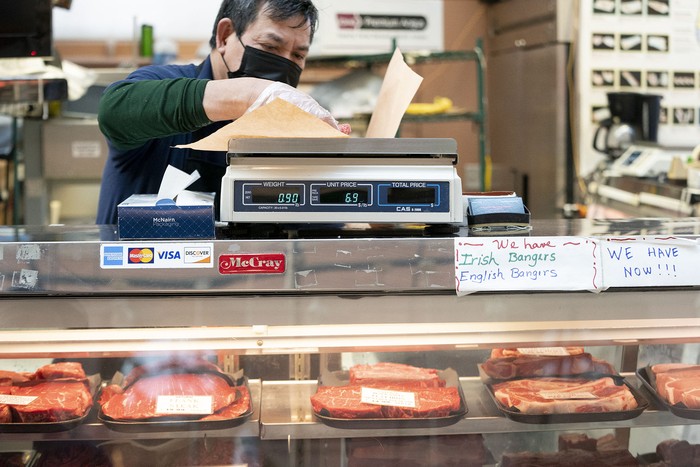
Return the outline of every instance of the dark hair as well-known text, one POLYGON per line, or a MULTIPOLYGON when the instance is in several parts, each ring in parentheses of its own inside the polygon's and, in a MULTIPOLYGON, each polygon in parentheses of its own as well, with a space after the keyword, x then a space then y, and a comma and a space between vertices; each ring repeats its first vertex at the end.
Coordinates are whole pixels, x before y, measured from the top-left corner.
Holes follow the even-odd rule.
POLYGON ((282 21, 299 16, 304 17, 297 27, 303 27, 308 23, 310 27, 310 40, 312 40, 318 24, 318 11, 311 0, 223 0, 213 28, 210 44, 211 48, 216 47, 216 36, 217 26, 220 20, 226 18, 230 19, 234 26, 236 33, 239 38, 253 22, 257 20, 259 13, 263 10, 273 21, 282 21))

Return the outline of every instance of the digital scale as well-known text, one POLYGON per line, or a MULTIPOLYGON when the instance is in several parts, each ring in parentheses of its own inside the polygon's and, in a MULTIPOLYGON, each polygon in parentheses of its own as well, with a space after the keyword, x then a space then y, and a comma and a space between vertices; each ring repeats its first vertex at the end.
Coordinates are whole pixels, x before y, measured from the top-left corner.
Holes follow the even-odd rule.
POLYGON ((461 181, 456 169, 458 158, 456 140, 443 138, 263 138, 259 139, 231 139, 227 156, 228 167, 222 180, 221 197, 221 221, 232 223, 301 223, 324 224, 352 223, 448 225, 462 225, 465 219, 463 206, 461 181))
POLYGON ((691 154, 692 148, 671 148, 652 145, 645 145, 635 144, 626 149, 610 166, 610 171, 611 175, 621 176, 625 175, 643 178, 655 177, 668 172, 674 157, 679 157, 685 162, 691 154))

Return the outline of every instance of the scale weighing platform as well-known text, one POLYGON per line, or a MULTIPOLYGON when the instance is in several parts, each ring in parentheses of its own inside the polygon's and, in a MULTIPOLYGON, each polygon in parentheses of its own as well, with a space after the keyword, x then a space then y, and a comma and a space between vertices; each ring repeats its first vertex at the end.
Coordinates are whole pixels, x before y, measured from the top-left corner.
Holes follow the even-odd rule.
POLYGON ((222 180, 220 220, 232 224, 293 224, 298 223, 325 224, 369 223, 376 224, 412 224, 453 226, 453 232, 465 223, 461 181, 456 171, 457 149, 455 140, 445 138, 263 138, 259 139, 233 139, 229 142, 228 167, 222 180))

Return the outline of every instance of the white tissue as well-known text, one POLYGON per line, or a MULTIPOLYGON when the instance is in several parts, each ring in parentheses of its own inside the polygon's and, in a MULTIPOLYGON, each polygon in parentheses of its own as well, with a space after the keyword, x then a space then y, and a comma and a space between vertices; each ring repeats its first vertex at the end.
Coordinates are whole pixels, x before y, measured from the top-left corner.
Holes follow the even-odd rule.
POLYGON ((193 196, 196 193, 187 191, 185 189, 201 177, 199 173, 196 169, 191 175, 170 165, 166 169, 166 170, 160 185, 158 195, 158 200, 168 199, 176 201, 177 205, 202 204, 201 201, 196 203, 188 202, 195 199, 201 199, 201 197, 193 196))

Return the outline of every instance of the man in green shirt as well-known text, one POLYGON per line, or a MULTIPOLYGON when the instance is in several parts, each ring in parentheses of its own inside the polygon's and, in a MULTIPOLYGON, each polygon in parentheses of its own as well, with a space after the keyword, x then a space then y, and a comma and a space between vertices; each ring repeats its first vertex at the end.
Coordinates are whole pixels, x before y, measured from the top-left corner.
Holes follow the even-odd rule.
POLYGON ((336 120, 312 98, 296 89, 318 23, 318 13, 311 0, 223 0, 215 22, 210 43, 212 50, 208 58, 198 65, 151 65, 136 70, 124 80, 112 84, 102 96, 98 116, 100 128, 108 141, 109 155, 104 169, 96 220, 98 224, 117 224, 117 204, 136 193, 157 193, 166 167, 172 165, 189 173, 196 169, 202 177, 189 189, 217 193, 217 207, 221 180, 225 170, 225 153, 177 149, 173 146, 190 143, 210 134, 249 111, 280 97, 293 103, 338 128, 336 120))

